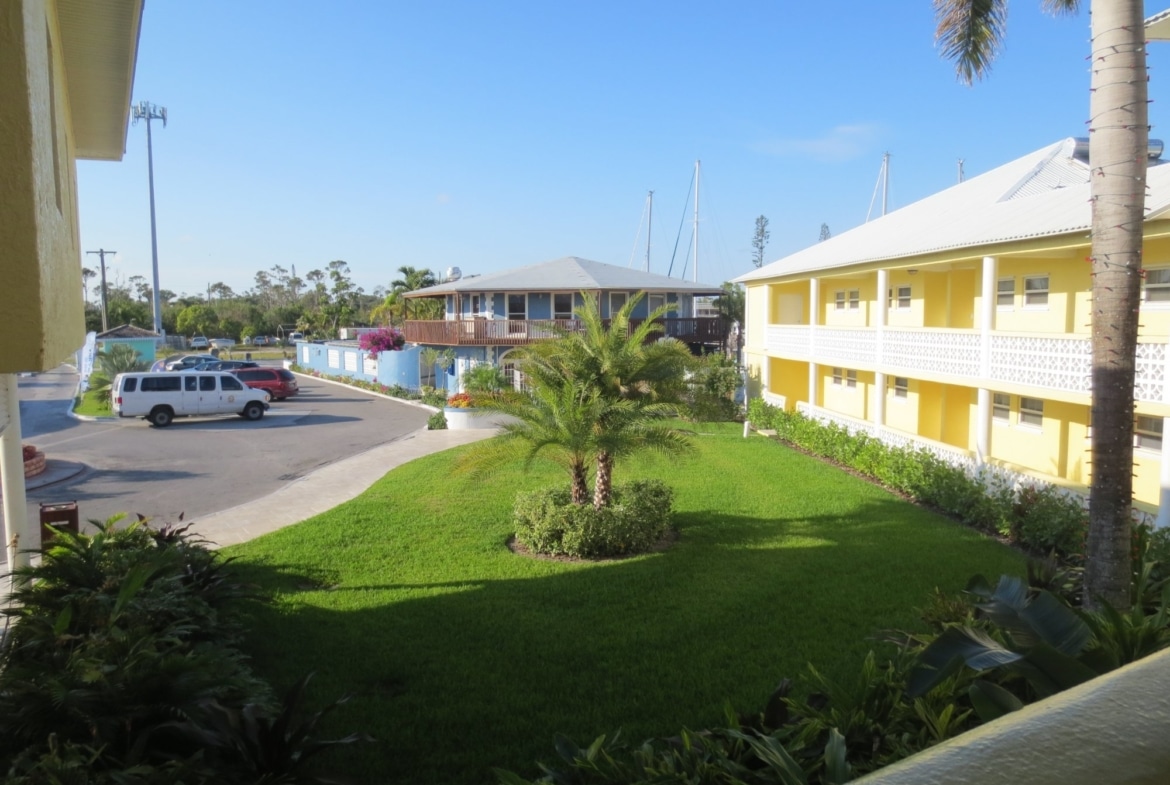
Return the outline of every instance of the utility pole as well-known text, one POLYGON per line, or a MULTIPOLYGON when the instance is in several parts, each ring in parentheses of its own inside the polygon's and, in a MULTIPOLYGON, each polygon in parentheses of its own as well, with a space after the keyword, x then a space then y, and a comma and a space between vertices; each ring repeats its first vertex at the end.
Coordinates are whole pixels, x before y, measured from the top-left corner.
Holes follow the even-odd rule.
POLYGON ((108 304, 106 276, 106 270, 104 258, 106 254, 115 254, 115 251, 100 249, 97 251, 87 251, 87 255, 99 255, 100 260, 101 278, 101 302, 102 324, 103 333, 108 330, 108 304))
POLYGON ((152 140, 150 120, 161 119, 165 128, 167 117, 166 107, 160 107, 144 101, 131 108, 135 125, 139 120, 146 120, 148 148, 148 164, 153 276, 153 310, 154 330, 158 335, 162 336, 160 289, 158 262, 155 205, 153 175, 152 140))

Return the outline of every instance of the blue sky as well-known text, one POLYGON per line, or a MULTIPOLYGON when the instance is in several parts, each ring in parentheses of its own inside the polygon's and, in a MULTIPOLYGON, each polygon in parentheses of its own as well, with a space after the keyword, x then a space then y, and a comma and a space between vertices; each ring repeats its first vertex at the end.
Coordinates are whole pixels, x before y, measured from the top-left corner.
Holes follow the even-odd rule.
MULTIPOLYGON (((1066 136, 1085 135, 1088 109, 1088 15, 1054 18, 1041 13, 1039 0, 1012 2, 1005 50, 987 80, 965 88, 934 47, 931 3, 663 2, 454 2, 149 0, 144 16, 133 99, 168 107, 168 126, 153 125, 161 288, 194 294, 221 280, 240 292, 251 287, 256 270, 295 266, 298 275, 343 258, 366 291, 389 284, 400 265, 481 273, 573 255, 624 266, 645 263, 645 194, 655 190, 651 270, 666 274, 684 213, 686 217, 673 272, 678 276, 690 238, 689 186, 696 158, 701 160, 699 279, 715 284, 750 270, 755 219, 763 213, 770 221, 769 262, 816 242, 823 222, 837 235, 865 221, 885 151, 891 154, 890 210, 954 184, 959 157, 969 178, 1066 136)), ((151 277, 145 127, 131 125, 123 162, 78 162, 82 249, 117 249, 110 275, 151 277)), ((1153 45, 1150 59, 1153 136, 1158 139, 1163 68, 1170 45, 1153 45)))

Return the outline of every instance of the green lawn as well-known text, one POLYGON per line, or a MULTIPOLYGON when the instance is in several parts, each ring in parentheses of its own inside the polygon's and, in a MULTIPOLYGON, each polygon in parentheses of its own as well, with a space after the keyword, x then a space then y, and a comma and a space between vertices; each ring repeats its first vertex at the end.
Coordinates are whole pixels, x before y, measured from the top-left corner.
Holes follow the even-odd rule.
POLYGON ((560 731, 581 742, 620 728, 629 740, 720 723, 727 700, 739 711, 758 709, 781 677, 798 675, 809 661, 831 676, 850 675, 882 629, 919 627, 915 613, 934 586, 957 591, 976 571, 991 575, 1022 570, 1023 559, 1014 552, 852 476, 762 437, 741 438, 740 426, 718 426, 697 436, 698 452, 684 462, 656 458, 619 467, 618 482, 640 475, 663 478, 676 489, 678 542, 667 552, 610 563, 574 563, 520 558, 505 547, 514 492, 563 481, 556 469, 502 470, 488 481, 453 474, 454 450, 396 468, 361 497, 315 519, 229 550, 250 578, 274 595, 274 603, 256 609, 248 643, 260 672, 282 686, 313 670, 312 696, 320 702, 350 692, 356 697, 331 718, 331 731, 366 730, 378 741, 332 753, 334 764, 369 782, 451 785, 491 782, 493 764, 535 775, 533 760, 553 758, 552 737, 560 731))
POLYGON ((74 408, 74 413, 82 415, 104 417, 112 416, 108 389, 99 391, 89 390, 83 393, 81 401, 74 408))

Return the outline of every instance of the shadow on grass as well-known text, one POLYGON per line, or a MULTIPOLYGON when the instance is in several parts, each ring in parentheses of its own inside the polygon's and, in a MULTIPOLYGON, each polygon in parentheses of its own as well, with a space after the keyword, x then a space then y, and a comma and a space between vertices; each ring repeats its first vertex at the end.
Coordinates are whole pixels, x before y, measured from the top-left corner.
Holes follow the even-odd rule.
POLYGON ((299 563, 239 562, 238 569, 272 595, 273 602, 253 607, 250 640, 258 667, 283 687, 307 671, 316 671, 315 694, 322 701, 350 691, 356 698, 329 722, 334 733, 363 729, 380 740, 333 761, 366 781, 398 783, 493 783, 492 765, 535 775, 534 760, 553 758, 552 735, 561 731, 580 743, 621 728, 629 741, 720 723, 726 701, 739 711, 756 711, 782 676, 797 676, 810 661, 830 676, 850 675, 881 630, 917 626, 914 610, 935 586, 956 591, 975 572, 999 572, 1020 561, 1003 547, 893 498, 868 501, 859 509, 817 517, 763 518, 696 510, 676 516, 681 538, 669 551, 636 558, 594 563, 549 562, 511 554, 494 531, 483 531, 473 543, 452 544, 448 563, 403 536, 379 553, 376 546, 341 549, 330 560, 315 552, 299 563), (417 577, 433 562, 434 581, 417 577), (417 560, 402 559, 401 551, 415 548, 417 560), (361 575, 346 559, 363 559, 361 575))

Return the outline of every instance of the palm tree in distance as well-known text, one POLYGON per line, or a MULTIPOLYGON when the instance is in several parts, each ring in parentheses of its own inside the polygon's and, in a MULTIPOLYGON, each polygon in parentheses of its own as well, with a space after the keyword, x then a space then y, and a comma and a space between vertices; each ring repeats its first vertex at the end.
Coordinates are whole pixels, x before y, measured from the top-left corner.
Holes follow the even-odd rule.
MULTIPOLYGON (((1089 147, 1092 218, 1091 263, 1092 362, 1090 523, 1086 551, 1084 604, 1091 608, 1103 602, 1118 608, 1130 605, 1131 561, 1131 526, 1135 359, 1137 340, 1148 140, 1147 81, 1143 0, 1091 0, 1091 78, 1089 112, 1089 147)), ((936 38, 945 57, 955 62, 959 79, 968 85, 987 73, 1000 48, 1006 25, 1007 0, 933 0, 937 23, 936 38)), ((1081 4, 1078 0, 1041 0, 1045 10, 1056 14, 1075 12, 1081 4)))

